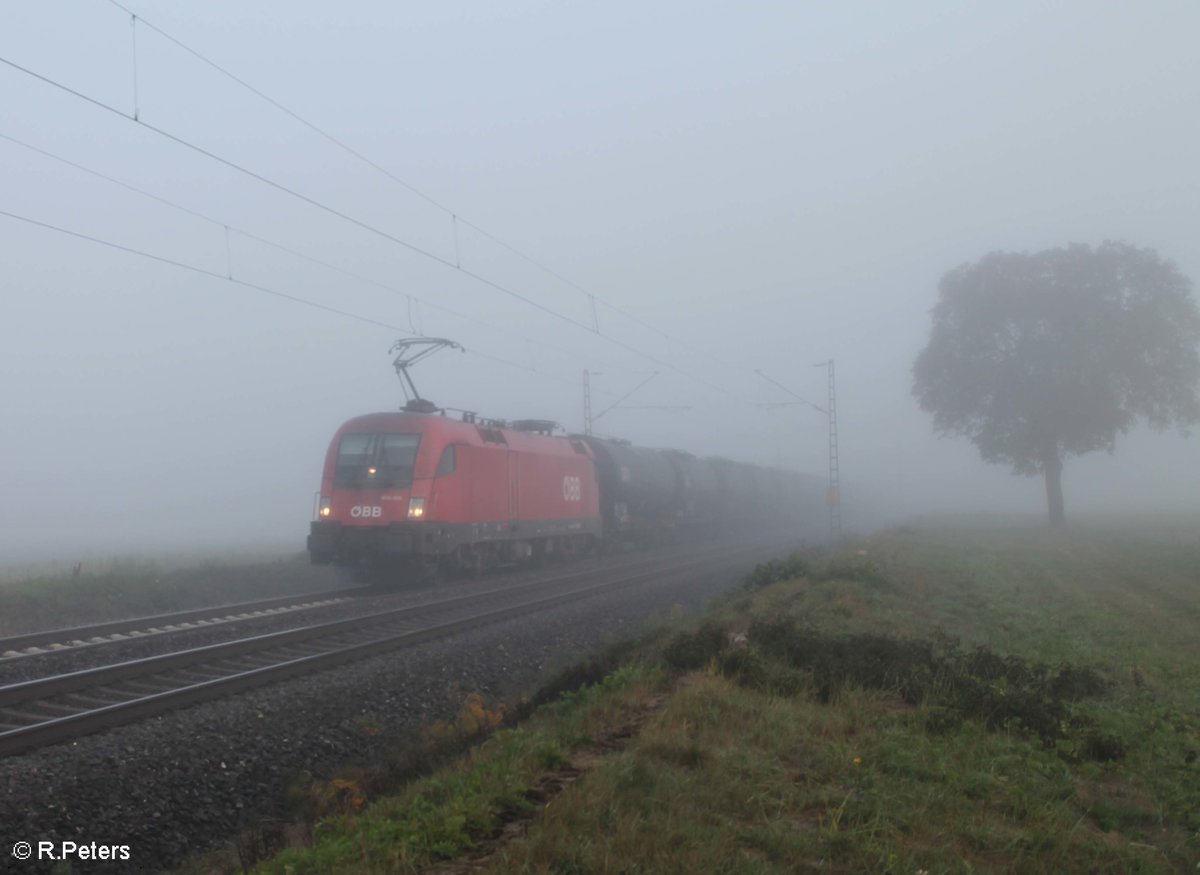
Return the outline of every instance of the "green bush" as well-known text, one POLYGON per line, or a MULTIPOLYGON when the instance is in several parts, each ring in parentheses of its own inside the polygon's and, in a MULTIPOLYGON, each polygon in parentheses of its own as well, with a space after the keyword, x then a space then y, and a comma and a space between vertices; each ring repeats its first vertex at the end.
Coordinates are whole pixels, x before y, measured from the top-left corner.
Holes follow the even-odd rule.
POLYGON ((784 560, 773 560, 756 566, 743 582, 743 587, 748 590, 759 589, 774 583, 811 576, 811 567, 807 560, 797 554, 793 554, 784 560))
POLYGON ((786 695, 806 693, 827 704, 848 688, 892 691, 907 703, 927 707, 927 727, 933 732, 946 732, 967 720, 977 720, 990 730, 1019 730, 1040 739, 1047 748, 1067 739, 1062 755, 1109 762, 1125 755, 1121 739, 1096 731, 1090 718, 1075 714, 1069 704, 1107 691, 1108 683, 1093 669, 1065 663, 1056 668, 1014 656, 1004 656, 984 646, 963 651, 954 639, 936 636, 926 639, 900 638, 875 634, 835 635, 804 627, 789 619, 758 620, 749 627, 747 647, 724 650, 724 635, 712 626, 672 642, 676 663, 697 667, 719 654, 718 665, 723 674, 744 686, 786 695))
POLYGON ((724 628, 711 622, 706 622, 693 632, 681 632, 673 636, 663 650, 663 659, 673 671, 691 671, 705 666, 727 646, 727 634, 724 628))

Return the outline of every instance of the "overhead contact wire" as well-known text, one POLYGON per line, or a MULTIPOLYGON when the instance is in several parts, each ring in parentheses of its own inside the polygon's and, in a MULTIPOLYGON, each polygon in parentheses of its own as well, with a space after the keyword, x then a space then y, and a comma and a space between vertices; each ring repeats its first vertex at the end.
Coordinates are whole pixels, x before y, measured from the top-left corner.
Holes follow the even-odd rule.
MULTIPOLYGON (((417 301, 439 311, 492 330, 502 332, 562 354, 574 357, 578 352, 541 341, 449 307, 426 300, 397 288, 261 236, 140 188, 122 180, 1 132, 0 138, 9 142, 171 208, 209 223, 225 230, 227 262, 232 277, 229 235, 233 233, 364 283, 397 294, 403 295, 410 301, 409 320, 411 326, 411 302, 417 301)), ((418 333, 414 327, 412 333, 418 333)))
POLYGON ((459 270, 501 292, 559 319, 584 328, 585 324, 525 296, 501 284, 460 268, 451 261, 423 248, 345 213, 168 131, 136 118, 121 110, 29 69, 6 58, 0 57, 0 62, 17 70, 142 127, 158 135, 323 211, 454 270, 459 270))
MULTIPOLYGON (((466 268, 456 267, 453 262, 331 207, 170 132, 135 118, 113 106, 1 56, 0 62, 48 85, 131 122, 173 142, 330 214, 467 276, 485 285, 525 303, 556 318, 594 334, 588 325, 529 298, 499 283, 466 268)), ((754 404, 736 393, 609 335, 599 334, 605 340, 750 406, 754 404)))
POLYGON ((291 301, 362 322, 397 331, 404 331, 397 326, 336 308, 321 303, 232 277, 202 267, 141 250, 91 235, 0 209, 0 215, 22 222, 110 248, 190 271, 202 275, 236 284, 291 301))
MULTIPOLYGON (((109 248, 188 271, 196 274, 231 283, 294 303, 306 306, 360 322, 403 334, 405 330, 403 327, 334 307, 259 284, 229 276, 198 266, 80 232, 0 209, 0 215, 21 222, 109 248)), ((554 380, 574 386, 574 382, 538 369, 489 354, 472 351, 471 354, 554 380)))
MULTIPOLYGON (((294 120, 408 191, 453 218, 456 235, 459 222, 567 286, 590 298, 593 312, 594 333, 600 333, 594 310, 597 302, 635 323, 663 337, 714 361, 709 351, 702 350, 598 296, 583 286, 558 272, 479 225, 458 215, 455 211, 318 125, 309 120, 163 29, 141 18, 141 23, 195 58, 242 87, 294 120)), ((111 5, 131 15, 136 14, 117 0, 107 0, 111 5)), ((457 258, 457 240, 456 236, 456 261, 462 262, 457 258)))

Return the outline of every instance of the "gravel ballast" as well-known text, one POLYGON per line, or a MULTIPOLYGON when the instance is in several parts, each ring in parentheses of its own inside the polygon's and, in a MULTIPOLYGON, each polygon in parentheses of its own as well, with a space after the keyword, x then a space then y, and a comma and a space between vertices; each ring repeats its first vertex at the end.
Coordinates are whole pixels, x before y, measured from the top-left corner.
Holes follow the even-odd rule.
MULTIPOLYGON (((8 851, 18 841, 128 846, 130 859, 113 863, 73 861, 71 871, 155 871, 233 839, 240 830, 287 815, 285 796, 299 775, 327 776, 344 765, 376 761, 428 721, 452 719, 468 692, 482 693, 490 701, 515 699, 586 653, 631 635, 678 604, 692 611, 740 580, 755 564, 775 554, 765 552, 737 563, 716 561, 681 580, 630 588, 359 662, 0 762, 0 816, 5 844, 0 871, 51 871, 52 862, 17 862, 8 851)), ((445 593, 416 593, 414 599, 437 597, 445 593)))
MULTIPOLYGON (((499 589, 519 587, 524 584, 568 574, 582 574, 635 566, 678 555, 678 550, 664 549, 592 558, 569 565, 538 569, 515 570, 472 580, 460 580, 436 586, 391 590, 384 588, 346 588, 347 596, 339 603, 201 625, 164 633, 130 636, 95 644, 57 649, 43 646, 41 653, 0 658, 0 686, 198 647, 360 616, 386 610, 427 604, 499 589)), ((221 616, 223 606, 213 606, 213 617, 221 616)), ((305 594, 297 595, 297 604, 305 600, 305 594)), ((146 623, 135 628, 149 628, 146 623)))

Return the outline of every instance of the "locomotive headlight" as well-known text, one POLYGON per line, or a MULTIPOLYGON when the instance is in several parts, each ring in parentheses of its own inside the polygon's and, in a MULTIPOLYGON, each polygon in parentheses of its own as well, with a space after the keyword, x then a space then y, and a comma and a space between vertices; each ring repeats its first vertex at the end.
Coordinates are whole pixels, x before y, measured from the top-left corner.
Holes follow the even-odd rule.
POLYGON ((328 518, 331 514, 331 498, 328 496, 321 496, 318 514, 323 519, 328 518))
POLYGON ((419 519, 423 518, 424 514, 425 499, 420 497, 409 499, 407 515, 408 519, 419 519))

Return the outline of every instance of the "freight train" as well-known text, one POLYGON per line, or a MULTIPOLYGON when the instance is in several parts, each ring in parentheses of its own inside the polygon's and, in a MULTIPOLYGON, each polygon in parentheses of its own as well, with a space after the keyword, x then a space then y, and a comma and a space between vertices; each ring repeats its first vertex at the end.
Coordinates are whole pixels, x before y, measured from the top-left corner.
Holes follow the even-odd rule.
POLYGON ((348 567, 360 578, 397 582, 430 580, 444 574, 472 573, 525 560, 568 558, 602 549, 741 532, 785 530, 797 536, 817 537, 824 514, 824 491, 813 477, 721 459, 699 459, 685 452, 637 447, 621 441, 579 435, 557 436, 554 423, 535 419, 508 423, 409 410, 360 416, 345 423, 336 433, 327 452, 315 517, 306 543, 312 563, 348 567))

